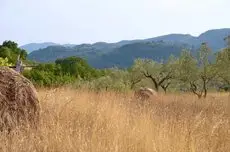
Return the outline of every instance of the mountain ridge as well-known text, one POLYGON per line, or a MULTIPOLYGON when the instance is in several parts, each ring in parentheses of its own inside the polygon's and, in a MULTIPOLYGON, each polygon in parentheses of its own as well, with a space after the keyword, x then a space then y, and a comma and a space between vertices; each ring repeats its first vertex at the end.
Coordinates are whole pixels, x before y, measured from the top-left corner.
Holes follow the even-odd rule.
POLYGON ((111 66, 125 67, 130 66, 134 59, 139 58, 148 58, 153 59, 159 61, 163 59, 165 60, 171 55, 177 56, 180 54, 181 50, 186 48, 192 50, 195 54, 195 51, 199 48, 201 43, 206 42, 211 49, 214 53, 225 47, 224 38, 230 35, 230 28, 224 28, 226 29, 210 30, 205 32, 196 37, 189 34, 170 34, 142 40, 125 40, 114 43, 99 42, 91 44, 85 44, 73 45, 70 47, 62 46, 64 45, 49 46, 46 48, 40 49, 32 52, 28 55, 29 59, 39 62, 53 62, 57 59, 72 56, 78 56, 84 58, 93 66, 98 68, 113 67, 111 66))
POLYGON ((30 53, 33 52, 33 51, 45 48, 49 46, 58 45, 60 45, 68 47, 72 47, 85 44, 94 46, 100 44, 115 46, 120 47, 127 44, 145 41, 145 42, 154 41, 161 41, 178 42, 191 43, 197 45, 198 42, 199 44, 199 41, 202 41, 202 37, 207 33, 216 32, 222 32, 226 33, 227 30, 229 32, 227 32, 228 34, 226 35, 230 35, 230 28, 221 28, 219 29, 214 29, 208 30, 204 32, 197 36, 194 36, 190 34, 186 34, 174 33, 158 36, 151 38, 144 39, 128 40, 123 40, 116 42, 112 43, 102 42, 89 43, 75 44, 62 44, 51 42, 33 43, 31 43, 20 46, 20 48, 27 50, 29 54, 30 53))

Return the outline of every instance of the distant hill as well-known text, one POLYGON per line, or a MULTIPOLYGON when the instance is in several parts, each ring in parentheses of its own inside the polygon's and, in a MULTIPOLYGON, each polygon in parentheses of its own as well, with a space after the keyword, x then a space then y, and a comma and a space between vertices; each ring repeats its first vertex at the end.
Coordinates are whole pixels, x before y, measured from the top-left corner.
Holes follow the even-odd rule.
POLYGON ((61 46, 52 46, 32 52, 29 56, 29 59, 40 62, 53 62, 59 58, 63 58, 71 56, 77 56, 81 57, 85 59, 93 66, 97 68, 109 68, 114 66, 121 67, 127 67, 132 64, 134 59, 139 57, 144 58, 148 58, 153 59, 158 61, 162 60, 166 60, 171 54, 178 56, 183 48, 191 48, 193 47, 186 44, 170 44, 163 42, 138 42, 136 43, 128 44, 121 47, 116 48, 112 49, 111 48, 107 49, 100 49, 94 46, 85 44, 76 46, 72 48, 69 48, 61 46))
POLYGON ((147 39, 144 41, 163 41, 177 43, 190 43, 188 44, 192 43, 192 45, 195 40, 196 42, 197 37, 191 36, 193 35, 185 34, 168 34, 170 35, 166 35, 153 38, 147 39))
POLYGON ((46 42, 44 43, 32 43, 21 46, 20 47, 20 48, 25 49, 28 53, 32 52, 36 50, 47 48, 49 46, 51 46, 60 45, 52 42, 46 42))
POLYGON ((183 48, 189 48, 194 51, 199 47, 202 42, 206 42, 213 51, 213 52, 217 52, 225 46, 224 38, 230 34, 230 28, 222 29, 210 30, 203 33, 197 37, 187 34, 172 34, 141 40, 126 40, 115 43, 98 42, 93 44, 70 45, 72 47, 60 46, 62 45, 50 46, 34 51, 29 54, 29 59, 40 62, 52 62, 59 58, 71 56, 78 56, 87 59, 90 64, 96 67, 100 68, 116 66, 122 67, 126 67, 132 64, 134 59, 140 57, 149 58, 157 60, 166 59, 172 54, 178 56, 182 49, 183 48))
POLYGON ((211 48, 216 51, 224 47, 225 47, 225 41, 224 43, 223 38, 228 37, 226 36, 230 35, 230 28, 226 29, 222 29, 214 30, 210 30, 202 34, 198 37, 199 42, 207 42, 210 48, 211 48))
POLYGON ((28 55, 29 59, 34 60, 32 61, 43 62, 53 62, 57 59, 59 58, 63 58, 71 56, 78 56, 84 58, 88 58, 92 56, 93 57, 99 56, 99 54, 97 54, 97 50, 99 53, 99 51, 92 47, 84 46, 82 45, 77 47, 73 47, 55 46, 50 46, 44 49, 36 50, 38 51, 34 51, 28 55))
POLYGON ((204 42, 208 43, 209 47, 215 52, 224 47, 225 45, 225 43, 223 39, 229 35, 230 35, 230 28, 226 28, 224 29, 220 29, 210 30, 203 33, 197 37, 192 36, 188 34, 171 34, 154 38, 148 39, 146 40, 149 41, 162 41, 176 43, 187 43, 187 44, 195 46, 197 48, 203 42, 204 42))
POLYGON ((110 52, 106 54, 104 54, 93 59, 89 58, 88 62, 93 66, 97 68, 109 68, 115 66, 121 68, 126 68, 132 65, 135 58, 143 58, 152 59, 156 61, 163 61, 167 60, 170 55, 179 56, 182 49, 187 48, 189 48, 195 54, 195 50, 190 46, 186 44, 170 44, 163 42, 140 42, 138 43, 134 43, 125 45, 110 52))

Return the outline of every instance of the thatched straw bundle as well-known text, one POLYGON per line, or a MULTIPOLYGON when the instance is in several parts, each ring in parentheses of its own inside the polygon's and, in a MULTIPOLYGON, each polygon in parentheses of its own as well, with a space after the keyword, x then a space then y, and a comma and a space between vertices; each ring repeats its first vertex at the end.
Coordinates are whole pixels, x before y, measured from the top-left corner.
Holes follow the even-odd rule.
POLYGON ((11 129, 17 126, 25 125, 29 126, 36 127, 37 124, 39 120, 39 114, 40 108, 36 90, 31 82, 19 73, 7 67, 0 67, 0 127, 1 131, 4 129, 12 130, 11 129))

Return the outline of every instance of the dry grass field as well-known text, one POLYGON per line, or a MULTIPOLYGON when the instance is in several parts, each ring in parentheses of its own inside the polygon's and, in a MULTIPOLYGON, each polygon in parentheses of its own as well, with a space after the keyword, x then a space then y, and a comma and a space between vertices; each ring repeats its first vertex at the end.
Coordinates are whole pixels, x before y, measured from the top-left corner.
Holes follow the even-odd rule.
POLYGON ((1 133, 0 138, 0 151, 3 152, 96 152, 230 152, 230 103, 230 97, 226 94, 212 94, 205 100, 199 100, 193 95, 160 95, 159 100, 150 103, 138 104, 132 99, 132 94, 125 94, 110 92, 96 93, 85 90, 73 90, 66 88, 62 88, 54 90, 45 90, 39 89, 39 96, 42 108, 40 125, 37 130, 18 129, 9 134, 5 133, 1 133))

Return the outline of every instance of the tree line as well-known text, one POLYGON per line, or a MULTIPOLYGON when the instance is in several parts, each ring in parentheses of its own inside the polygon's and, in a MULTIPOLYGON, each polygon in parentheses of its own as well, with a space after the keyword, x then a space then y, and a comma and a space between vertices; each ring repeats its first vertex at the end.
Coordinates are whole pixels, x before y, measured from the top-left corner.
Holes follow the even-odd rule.
MULTIPOLYGON (((43 87, 55 87, 65 85, 71 85, 77 87, 86 87, 91 89, 100 90, 104 89, 106 90, 111 89, 119 91, 131 90, 143 86, 153 87, 157 91, 163 91, 166 93, 169 91, 188 91, 193 93, 199 98, 206 98, 208 91, 216 91, 216 89, 221 88, 228 90, 230 85, 230 35, 224 39, 226 42, 226 47, 216 53, 212 52, 207 43, 202 43, 195 54, 188 49, 183 49, 178 57, 172 55, 165 61, 157 62, 151 59, 147 59, 139 58, 135 59, 132 66, 126 69, 113 68, 103 69, 96 69, 90 66, 87 61, 79 57, 74 56, 60 59, 58 59, 53 63, 43 63, 39 65, 31 70, 24 70, 23 75, 31 80, 35 85, 43 87)), ((0 65, 14 64, 16 61, 17 55, 20 55, 25 62, 32 63, 26 59, 27 55, 26 51, 19 48, 15 42, 9 41, 5 41, 0 47, 0 65)))

